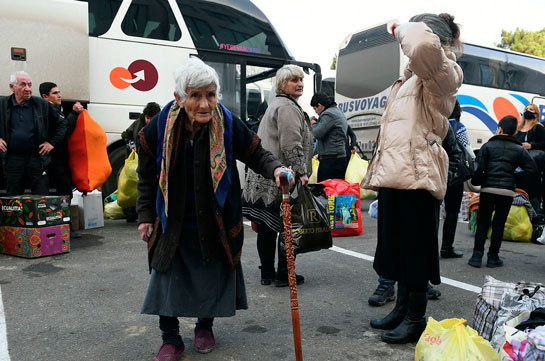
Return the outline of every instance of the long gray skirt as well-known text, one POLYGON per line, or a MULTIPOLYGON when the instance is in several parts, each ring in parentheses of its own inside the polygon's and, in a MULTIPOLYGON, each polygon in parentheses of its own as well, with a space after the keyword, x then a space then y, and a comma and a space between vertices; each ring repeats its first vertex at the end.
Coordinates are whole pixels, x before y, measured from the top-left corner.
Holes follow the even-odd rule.
POLYGON ((208 265, 203 264, 197 233, 184 231, 183 236, 169 270, 163 273, 152 270, 147 292, 141 311, 142 314, 149 314, 176 317, 196 317, 200 318, 219 317, 227 317, 235 315, 236 309, 248 309, 246 293, 241 263, 239 262, 233 271, 229 272, 223 263, 208 265))

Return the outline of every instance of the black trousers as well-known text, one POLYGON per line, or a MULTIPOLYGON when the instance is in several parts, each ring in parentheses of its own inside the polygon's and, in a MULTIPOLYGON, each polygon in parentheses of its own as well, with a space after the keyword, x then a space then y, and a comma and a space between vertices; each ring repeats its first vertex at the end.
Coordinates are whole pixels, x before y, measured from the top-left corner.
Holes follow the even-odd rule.
POLYGON ((344 179, 347 166, 347 162, 345 156, 340 158, 320 158, 320 163, 318 168, 317 181, 320 182, 329 179, 344 179))
POLYGON ((263 224, 260 224, 257 239, 257 248, 261 264, 262 272, 269 275, 271 278, 274 277, 274 272, 275 254, 278 249, 278 273, 287 273, 287 261, 285 255, 280 248, 280 242, 277 241, 278 233, 263 224))
POLYGON ((475 235, 474 251, 484 252, 484 247, 486 240, 489 227, 491 223, 492 225, 491 244, 489 249, 489 253, 495 254, 499 253, 503 237, 505 225, 513 199, 513 197, 481 192, 480 197, 479 209, 477 221, 477 229, 475 235), (492 212, 495 211, 494 218, 492 221, 492 212))
POLYGON ((47 168, 43 166, 43 161, 39 154, 8 154, 5 163, 5 178, 8 196, 22 195, 25 190, 25 186, 30 185, 31 193, 37 195, 49 195, 49 188, 47 168))
POLYGON ((52 161, 49 167, 49 181, 50 185, 54 186, 56 190, 55 195, 65 195, 70 196, 70 200, 72 197, 72 192, 73 188, 70 167, 69 169, 68 159, 61 157, 53 156, 52 161))
POLYGON ((444 200, 446 215, 443 225, 442 244, 441 249, 446 251, 451 250, 454 242, 456 229, 458 220, 458 216, 463 196, 463 182, 458 184, 448 186, 444 200))

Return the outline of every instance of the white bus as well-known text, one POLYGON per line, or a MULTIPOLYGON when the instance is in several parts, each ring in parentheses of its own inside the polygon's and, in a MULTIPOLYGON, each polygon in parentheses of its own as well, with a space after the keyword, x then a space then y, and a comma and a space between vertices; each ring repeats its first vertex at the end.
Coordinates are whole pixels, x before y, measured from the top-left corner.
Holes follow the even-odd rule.
MULTIPOLYGON (((466 127, 473 147, 476 151, 496 132, 498 120, 509 114, 520 118, 525 106, 531 102, 540 105, 541 121, 545 121, 545 59, 537 57, 496 48, 485 47, 471 44, 464 44, 464 53, 457 61, 464 73, 464 81, 458 93, 458 99, 463 111, 461 121, 466 127)), ((393 21, 356 32, 347 36, 340 47, 337 61, 335 99, 340 109, 345 113, 349 123, 357 135, 360 146, 364 152, 371 152, 374 146, 381 118, 392 83, 401 76, 407 61, 397 41, 388 31, 389 25, 398 21, 393 21)))
POLYGON ((249 0, 6 0, 0 0, 0 55, 0 83, 0 95, 9 95, 9 74, 22 69, 31 75, 34 85, 34 95, 38 95, 38 85, 45 81, 56 82, 61 90, 65 109, 70 109, 76 100, 85 105, 92 117, 102 125, 108 137, 108 151, 113 170, 112 175, 103 186, 105 196, 117 188, 117 175, 126 155, 125 145, 119 136, 139 115, 146 103, 153 101, 163 105, 173 98, 173 69, 191 56, 197 56, 216 69, 220 77, 222 103, 243 120, 255 115, 271 89, 276 70, 288 62, 299 65, 315 77, 307 77, 306 94, 312 96, 312 79, 318 89, 321 84, 320 65, 296 62, 265 15, 249 0))

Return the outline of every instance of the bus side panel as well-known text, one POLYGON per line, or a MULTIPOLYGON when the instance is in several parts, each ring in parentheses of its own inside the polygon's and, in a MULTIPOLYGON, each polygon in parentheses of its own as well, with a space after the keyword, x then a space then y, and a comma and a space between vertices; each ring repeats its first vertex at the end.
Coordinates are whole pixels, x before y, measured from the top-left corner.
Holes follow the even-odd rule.
POLYGON ((130 41, 116 40, 97 38, 90 38, 90 76, 91 102, 95 103, 143 106, 147 103, 153 101, 158 103, 162 106, 173 99, 174 84, 173 79, 173 72, 177 65, 185 63, 191 53, 195 55, 196 51, 185 48, 155 45, 130 41))
POLYGON ((43 82, 50 81, 59 85, 64 100, 79 100, 85 102, 89 101, 89 56, 87 3, 81 2, 30 0, 0 0, 0 33, 3 39, 0 44, 0 95, 11 95, 8 85, 9 75, 16 71, 25 71, 30 74, 34 85, 33 95, 39 96, 38 85, 43 82), (26 61, 12 60, 11 53, 11 48, 26 48, 26 61))

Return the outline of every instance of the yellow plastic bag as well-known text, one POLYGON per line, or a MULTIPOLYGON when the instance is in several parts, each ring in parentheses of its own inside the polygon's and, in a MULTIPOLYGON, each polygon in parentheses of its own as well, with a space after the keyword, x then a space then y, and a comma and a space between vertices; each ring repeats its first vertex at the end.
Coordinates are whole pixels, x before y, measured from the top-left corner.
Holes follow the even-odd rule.
MULTIPOLYGON (((530 242, 532 237, 533 227, 528 214, 526 207, 524 206, 511 205, 511 207, 505 225, 504 229, 503 240, 523 242, 530 242)), ((488 238, 492 237, 491 236, 492 228, 490 228, 488 232, 488 238)))
POLYGON ((117 200, 117 196, 118 192, 117 190, 107 197, 104 201, 104 218, 113 220, 117 219, 121 219, 126 218, 122 208, 118 205, 117 200))
POLYGON ((119 206, 123 208, 136 206, 137 194, 137 186, 138 176, 136 172, 137 167, 138 163, 138 157, 134 149, 129 156, 125 161, 125 164, 119 176, 118 183, 118 195, 117 202, 119 206))
POLYGON ((314 184, 312 183, 317 183, 317 176, 319 164, 318 155, 315 155, 312 159, 312 173, 309 179, 309 183, 314 184))
MULTIPOLYGON (((345 180, 352 183, 356 183, 360 184, 366 174, 368 166, 368 161, 364 160, 356 153, 352 153, 351 157, 346 170, 345 176, 345 180)), ((374 199, 377 197, 377 193, 374 191, 360 188, 360 199, 374 199)))
POLYGON ((478 361, 500 361, 499 357, 488 341, 479 336, 476 331, 469 327, 464 325, 467 320, 454 318, 444 320, 439 322, 429 317, 426 329, 422 334, 417 344, 415 352, 415 361, 463 361, 467 360, 478 361))

